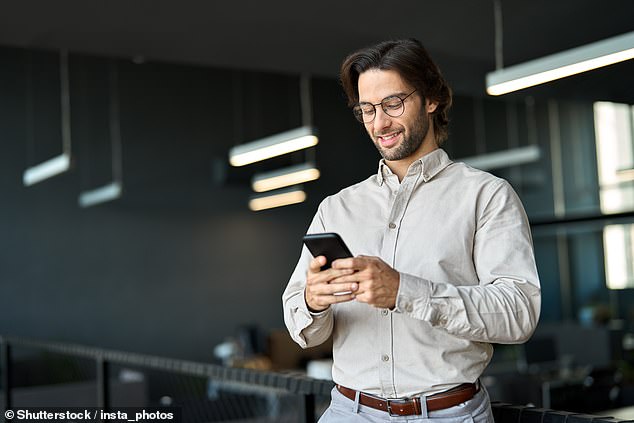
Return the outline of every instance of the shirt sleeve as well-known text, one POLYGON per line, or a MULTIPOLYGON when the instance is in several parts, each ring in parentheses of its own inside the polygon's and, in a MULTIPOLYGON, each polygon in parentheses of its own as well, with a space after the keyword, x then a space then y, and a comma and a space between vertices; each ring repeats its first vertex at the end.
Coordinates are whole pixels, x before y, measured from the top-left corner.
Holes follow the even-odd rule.
MULTIPOLYGON (((306 272, 313 255, 303 246, 300 258, 292 274, 282 297, 285 324, 292 339, 303 348, 314 347, 326 341, 332 333, 334 322, 332 307, 318 313, 309 312, 305 299, 306 272)), ((317 233, 325 231, 321 212, 321 205, 310 226, 307 233, 317 233)))
POLYGON ((478 280, 469 285, 436 282, 401 272, 395 311, 426 321, 435 327, 458 337, 478 342, 511 343, 525 342, 533 333, 539 317, 541 301, 540 285, 536 268, 529 224, 520 200, 506 181, 501 181, 477 209, 477 222, 473 242, 473 260, 478 280))

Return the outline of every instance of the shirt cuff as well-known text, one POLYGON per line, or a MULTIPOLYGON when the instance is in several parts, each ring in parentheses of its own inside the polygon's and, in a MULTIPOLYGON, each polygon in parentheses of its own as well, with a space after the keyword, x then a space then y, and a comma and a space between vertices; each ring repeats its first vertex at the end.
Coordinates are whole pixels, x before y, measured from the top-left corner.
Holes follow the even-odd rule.
POLYGON ((431 310, 430 304, 431 296, 431 282, 425 279, 420 278, 404 273, 400 273, 400 284, 397 294, 395 312, 404 314, 417 319, 424 320, 429 320, 430 316, 428 316, 431 310))
POLYGON ((307 309, 309 313, 314 319, 318 319, 321 317, 325 316, 326 314, 330 309, 330 307, 328 307, 328 308, 318 312, 316 312, 310 311, 307 307, 307 309))
POLYGON ((310 311, 306 302, 304 291, 302 291, 302 294, 293 299, 293 304, 291 304, 291 309, 296 317, 295 322, 299 333, 310 326, 314 325, 318 326, 324 320, 332 313, 332 307, 328 307, 327 309, 321 311, 315 312, 310 311))

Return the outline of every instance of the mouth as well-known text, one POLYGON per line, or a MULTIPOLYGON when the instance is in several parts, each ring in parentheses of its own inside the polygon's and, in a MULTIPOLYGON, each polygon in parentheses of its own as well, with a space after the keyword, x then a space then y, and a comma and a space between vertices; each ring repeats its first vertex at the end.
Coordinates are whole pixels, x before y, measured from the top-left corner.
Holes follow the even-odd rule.
POLYGON ((379 136, 376 137, 378 141, 382 147, 387 148, 391 147, 397 143, 400 139, 401 131, 396 131, 398 132, 395 132, 379 136))

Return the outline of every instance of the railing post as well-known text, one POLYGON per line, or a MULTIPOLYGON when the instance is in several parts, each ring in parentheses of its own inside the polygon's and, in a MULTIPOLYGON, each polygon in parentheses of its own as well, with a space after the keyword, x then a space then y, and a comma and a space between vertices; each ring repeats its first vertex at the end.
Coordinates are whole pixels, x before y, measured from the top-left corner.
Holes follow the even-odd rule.
POLYGON ((0 357, 2 369, 2 382, 4 405, 4 412, 12 407, 11 376, 11 348, 6 338, 0 337, 0 357))
POLYGON ((301 407, 303 411, 304 416, 303 418, 303 422, 308 423, 315 423, 315 394, 304 394, 300 395, 301 399, 301 407))
POLYGON ((109 391, 108 362, 103 358, 105 357, 101 354, 96 357, 96 368, 97 390, 97 406, 105 411, 108 407, 109 403, 109 391))

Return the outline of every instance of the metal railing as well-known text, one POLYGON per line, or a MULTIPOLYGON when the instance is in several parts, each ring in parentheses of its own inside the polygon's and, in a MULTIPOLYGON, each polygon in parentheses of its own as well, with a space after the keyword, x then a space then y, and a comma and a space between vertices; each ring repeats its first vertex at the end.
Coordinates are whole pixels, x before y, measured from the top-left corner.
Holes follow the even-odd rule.
MULTIPOLYGON (((48 342, 12 337, 0 337, 0 347, 2 394, 5 410, 12 409, 14 384, 12 380, 13 352, 14 348, 24 348, 94 361, 96 381, 96 406, 105 410, 112 406, 109 370, 112 365, 130 366, 211 380, 218 385, 229 385, 237 383, 254 389, 267 388, 296 397, 295 406, 299 409, 292 421, 313 423, 317 420, 316 397, 328 397, 335 384, 331 381, 314 379, 298 374, 289 374, 239 368, 232 368, 211 364, 126 352, 55 342, 48 342)), ((496 423, 545 422, 629 422, 634 420, 626 420, 508 404, 493 401, 492 407, 496 423)))
POLYGON ((3 397, 5 410, 13 407, 12 354, 15 347, 40 350, 40 351, 94 360, 97 390, 96 406, 105 410, 111 406, 109 368, 113 365, 125 365, 202 378, 216 381, 220 384, 240 383, 246 386, 271 388, 278 392, 297 396, 296 406, 300 409, 298 422, 316 422, 315 396, 328 396, 334 385, 332 381, 314 379, 298 374, 289 374, 239 368, 232 368, 211 364, 126 352, 55 342, 46 342, 13 337, 0 337, 0 345, 3 397))

